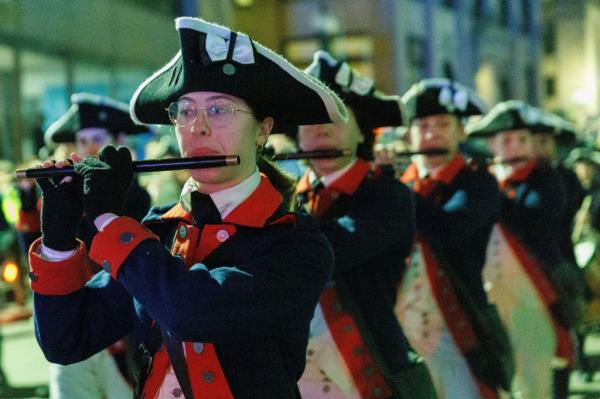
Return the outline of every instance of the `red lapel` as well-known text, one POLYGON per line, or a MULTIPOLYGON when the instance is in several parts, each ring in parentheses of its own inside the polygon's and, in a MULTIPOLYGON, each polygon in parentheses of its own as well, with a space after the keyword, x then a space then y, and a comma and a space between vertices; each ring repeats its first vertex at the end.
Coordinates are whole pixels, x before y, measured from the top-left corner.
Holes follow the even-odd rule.
POLYGON ((461 154, 457 154, 437 173, 424 181, 420 179, 417 166, 412 162, 400 179, 404 183, 413 183, 413 191, 421 195, 426 196, 430 194, 437 183, 442 183, 446 185, 450 184, 456 177, 461 170, 465 167, 466 163, 463 156, 461 154))

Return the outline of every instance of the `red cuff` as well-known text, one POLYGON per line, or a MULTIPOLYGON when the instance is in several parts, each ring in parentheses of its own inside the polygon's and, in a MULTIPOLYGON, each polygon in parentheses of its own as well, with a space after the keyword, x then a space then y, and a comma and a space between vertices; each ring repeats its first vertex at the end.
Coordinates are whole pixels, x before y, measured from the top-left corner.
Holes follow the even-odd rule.
POLYGON ((21 209, 19 212, 19 216, 16 228, 18 232, 27 233, 39 232, 41 228, 40 219, 40 211, 30 211, 26 212, 21 209))
POLYGON ((40 255, 41 243, 41 237, 31 245, 29 252, 30 273, 29 274, 31 287, 34 292, 46 295, 67 295, 79 290, 84 286, 90 275, 89 270, 86 265, 86 252, 85 245, 80 241, 76 253, 71 257, 62 261, 53 262, 45 259, 40 255))
POLYGON ((110 273, 112 277, 116 279, 120 268, 131 252, 143 241, 150 239, 158 240, 159 238, 134 219, 127 217, 118 217, 107 225, 104 230, 98 233, 93 240, 90 252, 90 258, 101 266, 106 272, 110 273))

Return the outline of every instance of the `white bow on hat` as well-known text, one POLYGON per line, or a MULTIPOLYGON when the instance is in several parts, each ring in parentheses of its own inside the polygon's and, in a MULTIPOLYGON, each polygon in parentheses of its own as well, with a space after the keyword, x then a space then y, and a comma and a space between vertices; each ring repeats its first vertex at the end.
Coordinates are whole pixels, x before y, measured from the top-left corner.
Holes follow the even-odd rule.
POLYGON ((446 107, 449 111, 453 111, 454 109, 458 109, 461 111, 465 111, 468 105, 469 99, 468 94, 466 90, 458 89, 454 91, 448 86, 444 86, 440 91, 438 100, 440 104, 446 107))
POLYGON ((362 96, 367 95, 371 91, 374 82, 370 79, 359 75, 357 73, 353 73, 350 67, 347 63, 342 63, 342 64, 335 76, 335 82, 343 88, 348 91, 350 91, 362 96), (352 76, 352 82, 350 83, 351 74, 352 76))
MULTIPOLYGON (((205 44, 206 50, 212 62, 226 60, 229 48, 229 39, 226 39, 214 33, 208 32, 207 35, 205 44)), ((242 64, 252 64, 255 62, 253 49, 250 38, 246 35, 238 34, 236 40, 232 58, 235 61, 242 64)))

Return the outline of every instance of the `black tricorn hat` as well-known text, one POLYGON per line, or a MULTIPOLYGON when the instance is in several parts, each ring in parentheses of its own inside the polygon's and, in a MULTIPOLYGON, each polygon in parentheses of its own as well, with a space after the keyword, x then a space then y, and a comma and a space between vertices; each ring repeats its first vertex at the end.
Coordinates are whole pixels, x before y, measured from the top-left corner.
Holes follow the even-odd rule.
POLYGON ((181 49, 171 61, 140 85, 132 97, 130 104, 131 117, 138 123, 153 124, 171 124, 166 109, 170 103, 187 93, 197 91, 211 91, 233 95, 246 101, 258 118, 272 116, 275 121, 274 132, 281 131, 290 126, 346 121, 347 112, 341 100, 320 82, 299 70, 281 56, 254 41, 248 35, 196 18, 182 17, 176 19, 176 28, 179 32, 181 49))
POLYGON ((460 117, 465 117, 483 114, 487 111, 487 106, 485 103, 475 91, 459 83, 445 78, 433 78, 422 80, 414 84, 402 97, 407 115, 408 125, 415 119, 434 115, 445 114, 451 114, 460 117))
POLYGON ((553 135, 558 143, 559 145, 570 146, 575 145, 577 140, 577 130, 574 124, 555 114, 542 110, 540 110, 543 114, 538 123, 531 129, 533 133, 544 133, 553 135))
POLYGON ((135 134, 149 131, 150 127, 137 125, 132 121, 127 104, 107 97, 88 93, 76 93, 71 96, 71 105, 67 112, 49 126, 44 135, 45 142, 49 145, 60 143, 64 143, 75 142, 75 135, 77 131, 87 128, 104 128, 114 134, 122 133, 127 134, 135 134))
POLYGON ((548 129, 547 114, 539 109, 519 100, 511 100, 499 103, 491 109, 489 113, 482 118, 474 122, 467 125, 466 130, 467 137, 490 137, 501 131, 525 129, 533 132, 537 129, 548 129))
POLYGON ((355 113, 359 124, 362 128, 393 127, 403 125, 403 111, 400 96, 387 96, 375 88, 373 80, 360 75, 357 71, 352 69, 348 63, 339 61, 327 52, 320 50, 314 53, 313 62, 304 70, 308 74, 317 78, 334 91, 355 113))

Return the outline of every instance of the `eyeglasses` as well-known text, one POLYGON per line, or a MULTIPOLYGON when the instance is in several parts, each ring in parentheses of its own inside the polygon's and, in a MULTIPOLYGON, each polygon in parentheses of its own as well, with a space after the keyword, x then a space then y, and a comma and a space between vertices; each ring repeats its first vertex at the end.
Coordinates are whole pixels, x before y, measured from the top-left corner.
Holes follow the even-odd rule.
POLYGON ((224 105, 210 104, 206 107, 200 107, 191 101, 182 100, 171 103, 166 109, 170 119, 173 124, 178 127, 188 127, 192 125, 196 122, 199 110, 202 110, 206 121, 209 126, 219 128, 228 126, 233 121, 236 112, 241 112, 253 114, 251 111, 224 105))

